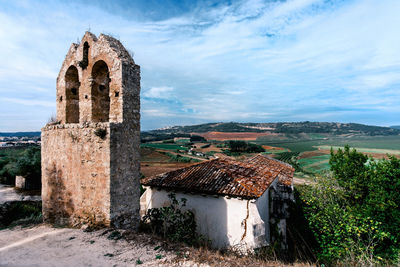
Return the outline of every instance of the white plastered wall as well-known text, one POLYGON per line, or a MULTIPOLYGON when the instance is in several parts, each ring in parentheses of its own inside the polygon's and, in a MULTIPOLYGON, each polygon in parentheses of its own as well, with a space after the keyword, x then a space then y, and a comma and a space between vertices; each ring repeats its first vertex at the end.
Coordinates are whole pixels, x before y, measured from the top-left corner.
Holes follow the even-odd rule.
MULTIPOLYGON (((224 248, 232 246, 237 246, 241 249, 250 249, 265 246, 269 243, 269 206, 268 199, 269 192, 267 189, 261 197, 255 200, 250 200, 217 196, 180 193, 175 193, 178 200, 182 198, 188 199, 185 208, 194 212, 197 225, 197 232, 201 234, 210 240, 213 247, 220 248, 224 248)), ((147 209, 168 206, 170 203, 168 196, 169 192, 154 188, 146 187, 146 191, 141 198, 141 215, 143 215, 147 209)))

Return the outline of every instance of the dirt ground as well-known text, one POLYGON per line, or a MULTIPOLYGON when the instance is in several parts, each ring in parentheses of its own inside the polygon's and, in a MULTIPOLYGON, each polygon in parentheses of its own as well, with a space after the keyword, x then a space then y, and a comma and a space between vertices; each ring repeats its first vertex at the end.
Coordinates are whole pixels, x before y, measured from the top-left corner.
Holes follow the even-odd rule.
MULTIPOLYGON (((224 255, 217 251, 205 249, 198 249, 187 247, 181 244, 171 244, 153 236, 141 233, 124 232, 120 230, 121 238, 110 238, 116 230, 108 229, 103 229, 91 232, 86 232, 80 229, 56 228, 43 224, 35 227, 0 230, 0 266, 186 266, 196 266, 200 267, 211 266, 231 266, 235 267, 244 266, 290 266, 278 261, 261 261, 251 257, 239 257, 232 255, 224 255)), ((289 265, 296 267, 311 266, 310 264, 296 263, 289 265)))
POLYGON ((171 171, 189 166, 193 164, 194 163, 169 162, 171 163, 161 162, 142 162, 141 165, 141 173, 146 177, 148 177, 171 171))
MULTIPOLYGON (((41 199, 40 195, 33 195, 28 193, 30 192, 22 192, 18 191, 13 187, 6 185, 0 184, 0 204, 2 204, 9 201, 23 201, 21 200, 30 201, 34 201, 41 200, 41 199)), ((36 193, 38 192, 33 192, 36 193)))
POLYGON ((176 266, 180 266, 171 260, 177 256, 172 252, 168 252, 163 249, 160 241, 153 241, 150 237, 143 234, 136 234, 136 240, 127 241, 124 237, 118 240, 108 239, 113 230, 106 229, 90 232, 85 232, 80 229, 56 228, 46 225, 42 225, 29 228, 15 228, 12 230, 4 230, 0 231, 0 266, 133 266, 137 265, 144 266, 157 266, 161 265, 176 266))

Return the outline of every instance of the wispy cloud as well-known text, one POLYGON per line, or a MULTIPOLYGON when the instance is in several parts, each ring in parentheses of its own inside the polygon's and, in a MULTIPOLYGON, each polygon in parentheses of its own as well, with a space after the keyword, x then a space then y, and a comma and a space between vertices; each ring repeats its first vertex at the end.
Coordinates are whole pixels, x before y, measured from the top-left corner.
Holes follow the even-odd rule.
POLYGON ((145 97, 152 98, 165 99, 169 99, 173 96, 171 94, 173 91, 173 87, 163 86, 161 87, 152 87, 143 93, 144 98, 145 97))
MULTIPOLYGON (((77 1, 62 3, 50 1, 32 3, 28 1, 0 2, 0 57, 2 61, 0 68, 0 90, 4 105, 21 105, 20 113, 52 114, 55 105, 45 104, 54 102, 55 90, 55 78, 71 42, 76 42, 89 27, 94 33, 106 32, 120 38, 126 47, 134 52, 136 62, 142 66, 142 129, 149 129, 175 124, 186 124, 210 121, 250 121, 309 120, 354 121, 365 123, 390 124, 400 124, 400 94, 399 87, 400 56, 398 26, 400 22, 400 2, 393 0, 384 1, 360 0, 343 1, 301 0, 275 1, 245 0, 214 4, 190 1, 188 5, 177 8, 168 4, 162 6, 141 1, 123 8, 122 3, 115 2, 111 5, 99 0, 86 5, 77 1), (42 105, 27 105, 26 98, 31 100, 42 105), (11 100, 20 99, 21 103, 11 100)), ((0 124, 0 130, 13 130, 10 122, 6 128, 0 124)), ((41 115, 43 124, 48 116, 41 115)), ((6 106, 2 111, 8 113, 6 106)))

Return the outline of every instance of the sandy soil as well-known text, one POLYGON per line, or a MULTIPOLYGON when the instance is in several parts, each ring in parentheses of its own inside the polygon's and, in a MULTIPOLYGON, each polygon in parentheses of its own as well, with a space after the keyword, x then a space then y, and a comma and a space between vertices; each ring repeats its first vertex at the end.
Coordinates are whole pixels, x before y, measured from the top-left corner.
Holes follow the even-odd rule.
POLYGON ((166 265, 173 266, 177 264, 167 263, 173 259, 176 255, 174 253, 163 250, 160 241, 154 242, 151 237, 143 234, 137 234, 136 240, 127 241, 123 238, 116 240, 107 239, 111 232, 108 228, 92 232, 85 232, 79 229, 60 228, 56 228, 46 225, 41 225, 36 227, 26 228, 16 228, 12 230, 4 230, 0 231, 0 266, 133 266, 137 265, 139 259, 143 263, 139 266, 153 266, 166 265))

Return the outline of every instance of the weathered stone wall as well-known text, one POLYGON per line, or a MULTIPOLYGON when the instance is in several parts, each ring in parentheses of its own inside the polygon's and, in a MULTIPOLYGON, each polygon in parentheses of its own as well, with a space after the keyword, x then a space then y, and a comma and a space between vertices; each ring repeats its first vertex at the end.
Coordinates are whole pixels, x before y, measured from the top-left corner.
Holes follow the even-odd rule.
POLYGON ((64 61, 57 79, 57 122, 45 126, 42 130, 42 182, 43 214, 45 222, 74 225, 89 224, 111 225, 125 228, 138 226, 139 217, 139 172, 140 116, 140 69, 119 41, 103 34, 97 37, 87 31, 80 44, 72 44, 64 61), (78 75, 70 75, 75 67, 78 71, 78 75))
POLYGON ((85 124, 84 125, 74 124, 69 124, 49 126, 42 129, 42 188, 43 210, 44 220, 51 223, 76 225, 81 224, 101 224, 110 225, 110 219, 109 213, 110 207, 110 180, 109 176, 110 170, 110 132, 108 123, 85 124), (95 134, 96 129, 107 129, 107 134, 103 139, 95 134))

